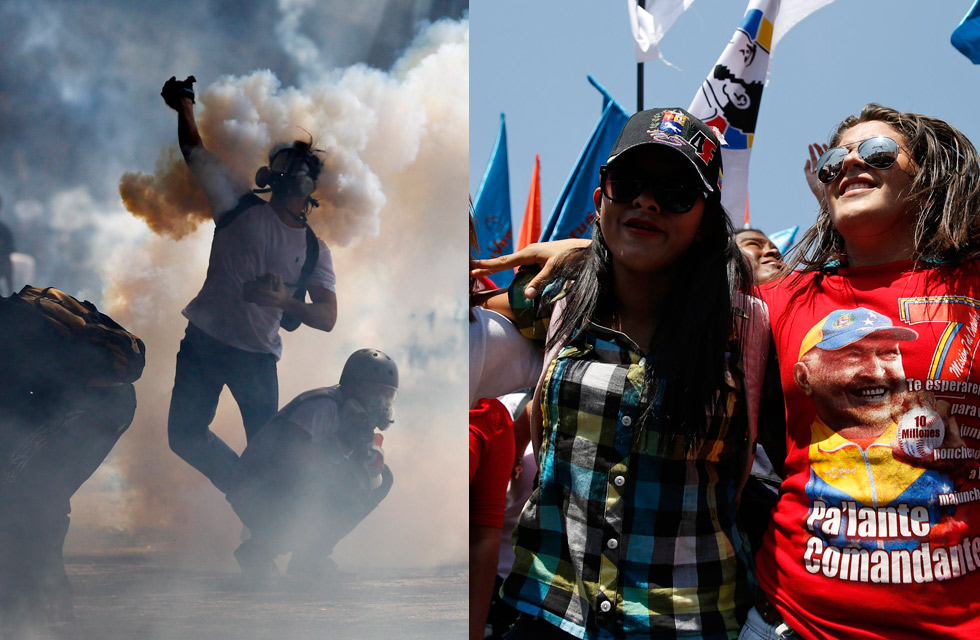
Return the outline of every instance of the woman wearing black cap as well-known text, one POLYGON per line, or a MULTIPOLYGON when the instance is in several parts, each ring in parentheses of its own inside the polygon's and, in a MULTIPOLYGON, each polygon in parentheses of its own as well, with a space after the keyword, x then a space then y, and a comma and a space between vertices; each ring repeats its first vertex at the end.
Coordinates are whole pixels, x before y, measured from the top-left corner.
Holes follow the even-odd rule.
POLYGON ((537 387, 534 418, 540 426, 540 481, 524 511, 515 534, 516 561, 501 591, 504 600, 522 612, 509 638, 734 638, 750 605, 746 545, 735 523, 735 499, 744 465, 749 422, 740 363, 749 331, 764 332, 741 295, 751 281, 733 238, 731 223, 719 200, 721 161, 719 140, 709 128, 681 108, 647 110, 631 117, 614 147, 594 195, 596 218, 591 246, 566 253, 544 293, 532 302, 524 296, 520 276, 511 290, 510 313, 538 339, 546 339, 546 368, 537 387))

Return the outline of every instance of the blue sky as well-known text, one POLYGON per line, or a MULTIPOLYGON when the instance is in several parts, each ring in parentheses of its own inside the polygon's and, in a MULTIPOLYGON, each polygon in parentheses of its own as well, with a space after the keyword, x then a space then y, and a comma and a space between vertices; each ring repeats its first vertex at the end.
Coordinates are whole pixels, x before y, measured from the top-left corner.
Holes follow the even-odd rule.
MULTIPOLYGON (((798 223, 804 229, 814 222, 817 206, 804 181, 803 168, 809 142, 826 142, 833 125, 871 101, 943 118, 962 130, 975 144, 980 144, 980 123, 977 118, 980 70, 951 46, 948 38, 972 4, 972 0, 945 0, 929 3, 910 0, 837 0, 792 28, 773 53, 770 83, 763 94, 750 167, 749 190, 752 225, 771 233, 798 223)), ((585 78, 593 75, 630 114, 636 110, 636 69, 625 0, 542 2, 496 0, 471 3, 470 100, 470 189, 474 196, 489 158, 503 111, 507 120, 512 209, 518 226, 525 207, 535 153, 541 156, 542 215, 546 217, 600 113, 601 97, 585 78)), ((657 62, 646 63, 644 108, 688 105, 743 16, 748 0, 696 0, 660 43, 665 56, 678 70, 657 62)))

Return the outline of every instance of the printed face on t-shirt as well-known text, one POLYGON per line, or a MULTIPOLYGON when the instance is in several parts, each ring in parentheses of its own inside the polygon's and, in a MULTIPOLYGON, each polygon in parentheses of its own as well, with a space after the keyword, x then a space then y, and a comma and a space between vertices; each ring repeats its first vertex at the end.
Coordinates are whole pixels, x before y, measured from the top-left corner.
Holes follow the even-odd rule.
POLYGON ((812 399, 818 417, 829 427, 846 437, 872 437, 882 434, 890 425, 894 414, 899 411, 905 389, 905 376, 899 344, 892 336, 871 334, 851 344, 837 350, 827 350, 815 347, 808 351, 794 367, 794 378, 799 386, 812 399))

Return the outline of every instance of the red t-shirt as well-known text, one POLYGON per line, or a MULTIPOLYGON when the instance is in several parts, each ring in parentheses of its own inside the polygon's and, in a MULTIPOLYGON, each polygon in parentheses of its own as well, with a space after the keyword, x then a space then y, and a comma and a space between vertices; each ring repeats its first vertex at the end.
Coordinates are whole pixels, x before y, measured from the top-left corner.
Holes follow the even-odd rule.
POLYGON ((470 505, 470 524, 500 529, 503 529, 507 487, 515 456, 515 444, 513 432, 513 421, 509 412, 499 399, 479 399, 469 413, 470 505))
POLYGON ((934 268, 909 261, 863 268, 843 268, 819 279, 811 272, 794 286, 794 276, 762 291, 770 312, 787 411, 786 477, 772 524, 756 560, 759 583, 789 625, 806 639, 862 639, 980 638, 980 485, 977 458, 980 453, 980 362, 974 370, 980 334, 980 262, 934 268))

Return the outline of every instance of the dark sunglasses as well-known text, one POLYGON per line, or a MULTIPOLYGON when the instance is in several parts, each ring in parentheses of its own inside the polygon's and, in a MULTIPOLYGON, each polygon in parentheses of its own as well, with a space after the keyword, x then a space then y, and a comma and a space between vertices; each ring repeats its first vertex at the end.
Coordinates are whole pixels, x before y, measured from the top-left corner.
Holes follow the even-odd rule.
POLYGON ((613 202, 622 203, 630 202, 646 190, 650 190, 659 206, 667 212, 679 214, 688 212, 693 208, 700 196, 704 195, 704 190, 700 185, 687 183, 676 177, 660 177, 651 179, 626 170, 614 168, 603 165, 600 169, 600 187, 603 195, 613 202))
POLYGON ((849 152, 848 147, 857 144, 858 155, 865 164, 876 169, 885 169, 890 167, 896 162, 901 146, 892 138, 885 136, 877 136, 868 139, 829 149, 817 161, 817 177, 823 184, 830 184, 840 173, 844 160, 849 152))

